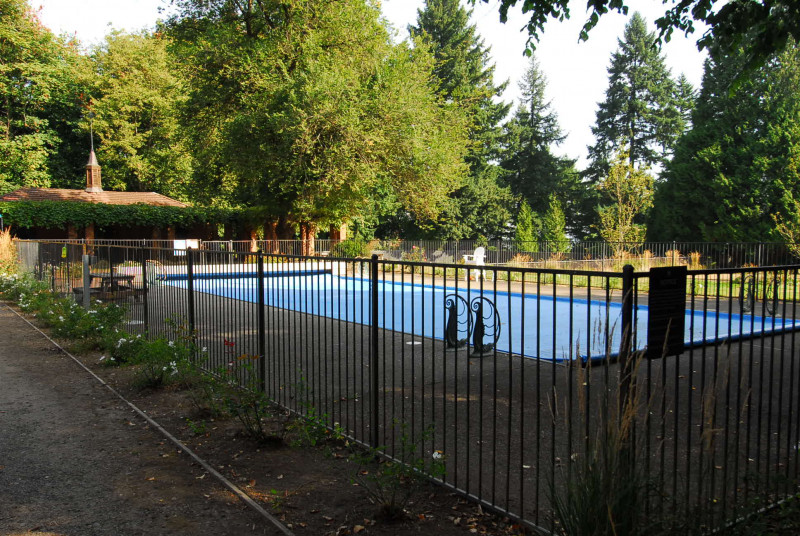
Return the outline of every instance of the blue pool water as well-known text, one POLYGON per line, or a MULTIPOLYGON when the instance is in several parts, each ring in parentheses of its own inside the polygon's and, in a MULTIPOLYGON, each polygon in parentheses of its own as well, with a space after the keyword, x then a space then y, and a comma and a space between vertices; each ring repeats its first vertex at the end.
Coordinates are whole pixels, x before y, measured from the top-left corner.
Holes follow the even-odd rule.
MULTIPOLYGON (((508 292, 494 292, 489 288, 459 289, 380 280, 378 284, 378 323, 381 328, 443 340, 447 315, 445 301, 447 296, 456 293, 469 303, 482 296, 493 302, 499 316, 501 329, 497 345, 498 351, 519 354, 536 358, 561 361, 573 357, 599 359, 618 351, 620 340, 621 304, 597 300, 574 299, 508 292)), ((281 277, 268 277, 264 279, 266 305, 363 324, 370 323, 370 280, 316 274, 281 277)), ((769 317, 686 310, 684 339, 687 345, 782 331, 800 327, 796 321, 779 317, 769 317)), ((252 302, 257 302, 257 279, 251 278, 194 280, 195 291, 252 302)), ((648 307, 639 305, 635 311, 637 346, 643 349, 647 338, 648 307)), ((166 284, 186 288, 187 281, 173 280, 166 284)), ((459 338, 466 338, 466 332, 462 329, 459 338)))

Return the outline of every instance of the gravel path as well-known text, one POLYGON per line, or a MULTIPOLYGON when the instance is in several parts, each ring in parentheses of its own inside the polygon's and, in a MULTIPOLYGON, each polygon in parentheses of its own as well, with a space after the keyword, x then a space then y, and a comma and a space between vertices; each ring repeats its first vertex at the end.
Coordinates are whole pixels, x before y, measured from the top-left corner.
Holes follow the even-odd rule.
POLYGON ((267 520, 245 505, 189 458, 153 430, 124 403, 7 307, 0 303, 0 535, 56 534, 65 536, 182 534, 207 535, 280 534, 267 520))

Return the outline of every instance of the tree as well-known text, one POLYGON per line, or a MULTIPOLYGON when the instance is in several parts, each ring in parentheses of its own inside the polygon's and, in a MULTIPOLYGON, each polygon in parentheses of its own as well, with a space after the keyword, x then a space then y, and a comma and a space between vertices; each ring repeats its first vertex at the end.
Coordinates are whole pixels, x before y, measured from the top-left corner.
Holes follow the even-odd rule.
POLYGON ((93 67, 94 98, 91 108, 95 115, 94 129, 98 137, 98 157, 104 168, 104 184, 115 190, 152 191, 183 199, 188 199, 192 172, 192 160, 182 136, 179 121, 179 112, 185 99, 185 87, 167 50, 170 41, 163 35, 129 34, 114 32, 106 37, 105 43, 93 51, 93 67))
POLYGON ((469 22, 471 12, 463 8, 458 0, 426 0, 424 8, 417 11, 417 25, 408 27, 411 34, 429 44, 436 62, 434 71, 437 81, 439 95, 447 102, 453 103, 465 111, 471 123, 469 134, 471 143, 465 160, 469 167, 469 173, 462 187, 453 193, 446 209, 434 226, 433 235, 439 238, 472 238, 479 235, 496 236, 504 232, 511 217, 510 208, 514 201, 508 189, 500 183, 501 169, 494 163, 499 159, 502 131, 501 123, 507 115, 510 105, 493 100, 502 94, 506 84, 494 85, 494 66, 490 64, 489 51, 478 36, 475 25, 469 22))
POLYGON ((637 169, 631 164, 627 149, 623 147, 616 155, 606 179, 600 183, 599 188, 613 204, 598 207, 600 219, 599 230, 601 238, 612 245, 617 256, 623 253, 630 243, 638 244, 644 241, 646 233, 646 225, 637 222, 637 218, 641 218, 652 205, 654 179, 644 169, 637 169))
POLYGON ((513 118, 506 125, 507 146, 502 164, 507 171, 506 180, 515 194, 524 196, 534 211, 540 214, 547 210, 549 195, 559 189, 560 184, 564 177, 563 168, 572 164, 551 154, 551 148, 561 143, 566 138, 559 127, 557 115, 545 99, 546 79, 535 59, 531 58, 529 65, 520 82, 521 100, 513 118))
POLYGON ((186 108, 194 151, 203 171, 199 178, 218 203, 263 206, 271 215, 289 218, 300 226, 301 233, 312 237, 315 226, 333 223, 398 206, 422 219, 436 219, 448 197, 463 182, 466 121, 458 109, 435 95, 431 89, 433 61, 424 44, 393 46, 375 7, 361 0, 305 2, 300 0, 239 3, 228 0, 185 0, 182 12, 169 23, 179 56, 184 59, 191 86, 186 108))
POLYGON ((788 194, 790 205, 788 214, 777 214, 773 215, 777 231, 786 242, 788 248, 796 258, 800 258, 800 201, 796 200, 792 195, 788 194))
POLYGON ((678 78, 676 83, 675 98, 675 104, 685 131, 691 127, 691 115, 696 102, 696 91, 683 73, 678 78))
POLYGON ((665 170, 663 184, 658 185, 650 224, 651 238, 663 240, 751 241, 781 240, 771 214, 791 214, 793 210, 792 198, 800 189, 800 175, 797 164, 800 153, 800 90, 800 49, 794 44, 770 60, 732 91, 730 86, 746 59, 745 54, 710 59, 707 63, 697 106, 692 115, 693 128, 680 139, 671 162, 665 170))
POLYGON ((558 198, 555 194, 551 194, 550 198, 549 207, 542 220, 542 241, 546 242, 551 252, 559 254, 568 251, 570 246, 570 242, 566 235, 566 218, 560 202, 558 198))
POLYGON ((537 252, 541 225, 536 215, 531 208, 527 201, 523 199, 520 203, 517 217, 514 240, 519 251, 537 252))
POLYGON ((546 78, 540 70, 538 62, 533 56, 520 84, 522 98, 513 118, 506 125, 506 143, 502 167, 507 170, 505 178, 513 193, 524 197, 536 213, 542 215, 549 209, 551 195, 556 194, 560 200, 569 200, 571 209, 569 227, 580 235, 582 212, 578 209, 585 190, 580 183, 574 160, 554 155, 551 150, 565 139, 559 125, 557 116, 545 98, 546 78))
POLYGON ((618 50, 613 53, 609 73, 609 84, 604 101, 598 107, 595 126, 591 129, 597 141, 589 150, 592 166, 600 176, 605 175, 608 160, 624 143, 632 166, 642 165, 653 166, 663 163, 684 127, 680 111, 676 105, 676 88, 662 56, 652 46, 654 35, 647 32, 645 20, 635 12, 625 28, 624 39, 618 41, 618 50))
MULTIPOLYGON (((771 55, 784 50, 791 39, 800 41, 800 4, 794 0, 772 0, 768 2, 749 0, 681 0, 672 2, 673 6, 665 11, 664 15, 655 21, 659 31, 657 43, 669 41, 674 31, 678 30, 688 35, 695 31, 695 21, 707 25, 708 29, 697 41, 698 49, 707 49, 715 55, 738 54, 740 47, 744 47, 742 64, 738 76, 764 64, 771 55)), ((529 35, 527 53, 532 52, 548 19, 552 18, 562 21, 570 17, 569 0, 521 0, 522 12, 531 14, 527 27, 529 35)), ((602 16, 612 10, 627 14, 629 9, 625 0, 589 0, 586 6, 591 12, 579 35, 580 40, 587 40, 590 32, 602 16)), ((520 0, 500 0, 499 9, 501 21, 506 23, 509 9, 517 5, 520 0)))
MULTIPOLYGON (((72 179, 71 174, 81 175, 74 152, 75 130, 81 113, 79 97, 82 91, 76 80, 76 73, 82 69, 82 60, 75 43, 67 43, 55 38, 47 29, 42 26, 24 0, 0 0, 0 118, 0 194, 21 187, 35 187, 60 186, 72 179)), ((80 157, 85 165, 86 154, 85 150, 80 157)))

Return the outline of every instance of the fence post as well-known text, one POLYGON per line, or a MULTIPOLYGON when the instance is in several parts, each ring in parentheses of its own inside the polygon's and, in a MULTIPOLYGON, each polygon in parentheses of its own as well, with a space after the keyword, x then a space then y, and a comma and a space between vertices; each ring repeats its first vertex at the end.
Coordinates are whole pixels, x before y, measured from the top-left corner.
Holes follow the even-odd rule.
POLYGON ((194 339, 195 331, 195 314, 194 291, 194 285, 193 260, 194 248, 187 248, 186 252, 187 264, 187 279, 188 319, 190 336, 194 339))
POLYGON ((633 319, 633 308, 634 304, 633 295, 634 269, 632 265, 627 264, 623 266, 622 289, 621 336, 619 355, 619 362, 621 363, 620 376, 619 409, 619 422, 621 423, 629 403, 633 396, 632 389, 634 369, 632 359, 632 341, 634 332, 633 319))
POLYGON ((623 364, 623 375, 626 371, 630 364, 630 360, 633 331, 633 281, 634 269, 632 265, 627 264, 623 267, 622 288, 621 334, 619 354, 619 359, 623 364))
POLYGON ((265 314, 265 288, 264 279, 265 275, 264 266, 264 256, 260 249, 257 253, 257 269, 258 273, 257 282, 258 325, 258 341, 259 363, 259 383, 261 391, 266 392, 266 354, 265 341, 266 337, 265 314))
POLYGON ((149 332, 149 311, 148 306, 149 296, 147 268, 147 264, 146 260, 147 254, 144 245, 141 249, 142 282, 142 295, 141 295, 143 304, 144 328, 146 336, 149 332))
POLYGON ((376 253, 371 256, 370 269, 371 317, 370 356, 371 394, 370 401, 371 405, 370 426, 370 437, 371 447, 375 448, 379 447, 379 436, 378 432, 379 414, 379 398, 378 394, 379 384, 378 377, 379 359, 378 354, 379 346, 378 341, 379 331, 378 322, 379 318, 378 303, 378 257, 376 253))
MULTIPOLYGON (((635 369, 633 361, 632 343, 634 332, 633 319, 634 295, 634 267, 628 264, 623 266, 622 291, 622 335, 619 358, 621 362, 620 383, 617 430, 620 435, 620 478, 624 480, 632 477, 634 469, 635 459, 632 443, 633 428, 624 426, 625 420, 631 417, 630 412, 638 411, 633 405, 635 398, 635 388, 634 379, 635 369)), ((633 523, 633 519, 626 519, 621 522, 627 524, 633 523)))
POLYGON ((36 272, 36 278, 39 282, 44 280, 44 273, 43 250, 43 244, 40 242, 38 245, 37 266, 35 270, 36 272))
POLYGON ((89 310, 91 305, 91 291, 90 284, 91 286, 90 265, 90 256, 86 254, 82 254, 83 272, 83 303, 84 309, 89 310))

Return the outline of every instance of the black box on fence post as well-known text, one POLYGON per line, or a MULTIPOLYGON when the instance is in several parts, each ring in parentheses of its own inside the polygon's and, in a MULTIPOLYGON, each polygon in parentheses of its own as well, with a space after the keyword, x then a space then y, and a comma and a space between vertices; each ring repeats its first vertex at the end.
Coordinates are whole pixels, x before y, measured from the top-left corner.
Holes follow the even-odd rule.
POLYGON ((647 353, 647 358, 652 359, 672 355, 677 355, 683 352, 685 347, 684 336, 685 327, 687 266, 673 266, 667 267, 650 269, 649 287, 647 353))

